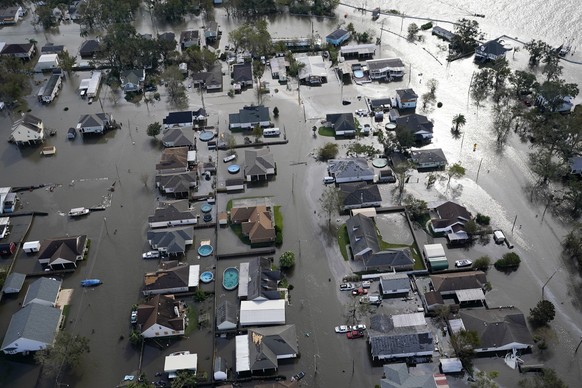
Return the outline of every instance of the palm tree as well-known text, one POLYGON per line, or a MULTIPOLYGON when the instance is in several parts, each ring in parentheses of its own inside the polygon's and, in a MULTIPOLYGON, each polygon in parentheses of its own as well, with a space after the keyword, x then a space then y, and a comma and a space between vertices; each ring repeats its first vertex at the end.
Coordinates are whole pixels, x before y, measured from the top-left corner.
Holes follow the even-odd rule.
POLYGON ((458 133, 460 129, 460 127, 464 126, 466 124, 466 120, 464 115, 460 114, 456 114, 458 115, 455 115, 452 121, 453 125, 455 126, 454 131, 454 132, 458 133))

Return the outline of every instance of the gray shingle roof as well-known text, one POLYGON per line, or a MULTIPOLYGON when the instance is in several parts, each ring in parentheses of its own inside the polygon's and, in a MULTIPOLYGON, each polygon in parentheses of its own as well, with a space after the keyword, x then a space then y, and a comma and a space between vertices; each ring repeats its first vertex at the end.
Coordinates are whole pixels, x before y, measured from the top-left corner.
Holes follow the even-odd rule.
POLYGON ((10 323, 3 341, 1 349, 4 350, 16 341, 23 338, 48 344, 52 344, 56 335, 61 315, 61 310, 53 307, 36 304, 33 303, 21 309, 12 316, 10 323))
POLYGON ((440 149, 429 149, 425 150, 419 150, 411 151, 411 158, 413 162, 418 164, 435 163, 442 163, 446 164, 447 160, 442 150, 440 149))
POLYGON ((233 65, 233 82, 248 82, 253 80, 252 71, 252 65, 249 61, 248 63, 237 64, 233 65))
POLYGON ((148 223, 161 222, 175 221, 182 220, 188 220, 196 217, 196 212, 190 209, 188 200, 179 200, 177 201, 170 201, 161 203, 159 207, 154 211, 154 215, 148 217, 148 223))
POLYGON ((242 109, 239 110, 239 113, 231 114, 229 116, 229 120, 231 124, 236 123, 244 124, 253 123, 265 122, 270 120, 269 112, 268 108, 261 105, 257 106, 246 106, 242 109))
POLYGON ((326 114, 326 121, 331 124, 335 132, 355 132, 356 128, 353 115, 352 113, 341 113, 337 114, 326 114))
POLYGON ((173 147, 192 147, 194 144, 192 140, 192 135, 189 137, 185 135, 184 131, 180 128, 171 128, 163 135, 162 141, 165 146, 171 145, 173 147))
POLYGON ((524 344, 533 345, 533 339, 527 326, 525 318, 522 312, 515 308, 509 308, 505 309, 464 309, 460 311, 460 317, 466 330, 471 331, 475 331, 479 334, 480 342, 479 348, 491 348, 498 347, 515 342, 524 344))
POLYGON ((377 267, 384 266, 399 267, 403 267, 407 266, 414 265, 414 261, 411 254, 409 249, 393 249, 378 252, 364 260, 366 267, 377 267))
POLYGON ((328 161, 328 173, 336 178, 336 181, 347 178, 351 178, 356 179, 363 176, 369 176, 374 175, 374 171, 368 167, 368 162, 363 158, 353 158, 349 159, 333 159, 328 161))
POLYGON ((414 91, 414 90, 409 88, 407 89, 400 89, 396 90, 397 95, 403 100, 408 100, 418 98, 418 96, 414 91))
POLYGON ((506 50, 503 45, 496 40, 491 40, 493 41, 489 41, 478 47, 476 51, 479 53, 488 54, 492 54, 497 56, 500 55, 505 54, 506 50))
POLYGON ((292 354, 298 354, 298 343, 296 333, 295 325, 280 325, 276 326, 249 329, 248 333, 249 345, 249 355, 251 366, 251 370, 256 371, 270 369, 276 369, 278 365, 277 357, 292 354))
POLYGON ((356 182, 352 183, 345 183, 338 185, 342 194, 343 206, 348 206, 363 205, 364 203, 381 202, 382 198, 379 191, 378 186, 373 184, 369 185, 365 182, 356 182))
POLYGON ((410 281, 407 275, 403 276, 396 276, 398 277, 390 276, 382 276, 380 279, 380 285, 383 290, 395 290, 410 289, 410 281))
POLYGON ((361 214, 358 214, 349 218, 346 223, 347 230, 350 243, 354 255, 362 252, 368 250, 370 254, 379 251, 379 245, 375 225, 372 219, 361 214))
POLYGON ((272 169, 275 167, 274 156, 269 150, 265 149, 258 150, 245 150, 245 175, 262 175, 266 174, 268 169, 272 169))
POLYGON ((426 116, 417 114, 411 114, 413 115, 402 116, 398 117, 395 121, 398 127, 406 128, 407 129, 414 134, 421 132, 433 133, 433 129, 434 125, 426 116))
POLYGON ((235 329, 238 323, 237 314, 237 310, 233 304, 229 301, 225 301, 217 306, 216 311, 216 324, 218 329, 225 324, 228 326, 234 326, 235 329))
POLYGON ((24 274, 14 272, 9 274, 5 280, 2 290, 2 292, 7 293, 14 293, 14 292, 18 293, 21 289, 26 278, 26 275, 24 274))
POLYGON ((165 249, 168 254, 180 254, 185 252, 186 248, 186 240, 193 240, 194 236, 194 232, 192 227, 182 227, 180 228, 158 230, 149 230, 147 233, 147 237, 148 241, 151 241, 151 245, 157 249, 165 249))
POLYGON ((56 301, 61 285, 61 281, 54 279, 41 277, 30 284, 23 302, 23 307, 34 301, 35 299, 45 301, 49 303, 54 304, 56 301))

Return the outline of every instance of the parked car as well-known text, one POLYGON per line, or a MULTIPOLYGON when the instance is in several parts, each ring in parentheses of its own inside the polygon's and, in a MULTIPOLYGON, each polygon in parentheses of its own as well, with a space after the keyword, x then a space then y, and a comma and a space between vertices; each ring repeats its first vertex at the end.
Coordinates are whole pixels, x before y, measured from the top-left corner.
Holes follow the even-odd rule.
POLYGON ((498 230, 496 230, 493 235, 495 243, 500 244, 504 243, 505 241, 505 237, 502 231, 498 230))
POLYGON ((351 332, 346 333, 346 337, 349 339, 353 339, 360 338, 364 337, 364 335, 361 331, 355 330, 349 331, 351 332))
POLYGON ((323 183, 326 184, 336 183, 335 182, 335 178, 330 176, 325 176, 323 179, 323 183))
POLYGON ((298 373, 291 377, 291 381, 298 381, 305 377, 305 372, 302 371, 298 373))
POLYGON ((352 331, 356 330, 358 331, 362 331, 366 330, 366 325, 364 324, 356 324, 358 325, 353 325, 349 327, 352 331))
POLYGON ((349 291, 354 289, 354 285, 351 283, 344 283, 340 284, 340 290, 343 291, 349 291))
POLYGON ((366 289, 371 287, 371 282, 369 281, 363 281, 361 284, 362 287, 366 289))
POLYGON ((347 325, 340 325, 335 327, 335 332, 338 333, 344 333, 348 332, 349 329, 347 325))
POLYGON ((150 251, 143 253, 142 258, 145 259, 156 259, 160 257, 160 252, 155 250, 151 251, 150 251))
POLYGON ((131 311, 130 322, 133 324, 137 324, 138 314, 136 310, 132 310, 134 311, 131 311))
POLYGON ((455 261, 455 267, 459 267, 457 268, 464 267, 468 267, 473 265, 472 261, 467 259, 461 259, 463 260, 459 260, 455 261))
POLYGON ((366 295, 368 292, 368 290, 362 287, 358 287, 360 288, 354 289, 352 290, 352 294, 355 295, 366 295))

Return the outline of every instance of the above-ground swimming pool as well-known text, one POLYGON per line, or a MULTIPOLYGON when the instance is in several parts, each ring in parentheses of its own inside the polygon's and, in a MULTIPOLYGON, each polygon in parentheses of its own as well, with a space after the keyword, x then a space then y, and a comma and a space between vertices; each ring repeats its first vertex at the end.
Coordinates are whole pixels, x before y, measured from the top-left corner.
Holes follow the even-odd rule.
POLYGON ((201 245, 198 249, 198 254, 203 257, 206 257, 211 255, 213 251, 213 247, 210 245, 204 244, 206 245, 201 245))
POLYGON ((207 142, 213 139, 215 135, 214 132, 210 131, 202 131, 199 135, 199 139, 204 142, 207 142))
POLYGON ((200 280, 204 283, 209 283, 213 281, 214 280, 214 276, 212 272, 208 271, 204 271, 200 276, 200 280))
POLYGON ((240 170, 240 166, 237 164, 232 164, 234 165, 230 165, 227 169, 229 173, 234 174, 238 173, 240 170))
POLYGON ((235 289, 238 285, 239 281, 239 272, 237 268, 233 267, 230 267, 225 269, 223 276, 223 287, 227 290, 231 290, 235 289))
POLYGON ((353 73, 354 77, 360 79, 360 78, 364 78, 364 72, 361 70, 354 70, 353 73))
POLYGON ((202 212, 203 213, 209 213, 212 209, 212 205, 206 203, 202 205, 201 205, 200 209, 202 212))

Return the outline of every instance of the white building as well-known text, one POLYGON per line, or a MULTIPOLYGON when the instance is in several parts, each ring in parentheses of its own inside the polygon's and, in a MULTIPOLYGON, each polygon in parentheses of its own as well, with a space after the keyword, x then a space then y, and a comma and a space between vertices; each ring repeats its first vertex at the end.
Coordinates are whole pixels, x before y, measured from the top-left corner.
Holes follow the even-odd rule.
POLYGON ((285 324, 285 300, 281 299, 277 300, 253 301, 241 301, 240 312, 240 326, 278 325, 285 324))
POLYGON ((165 357, 164 370, 165 373, 168 373, 168 378, 173 379, 177 377, 177 372, 182 371, 190 371, 196 374, 197 372, 197 354, 192 354, 188 351, 182 351, 173 353, 165 357))

